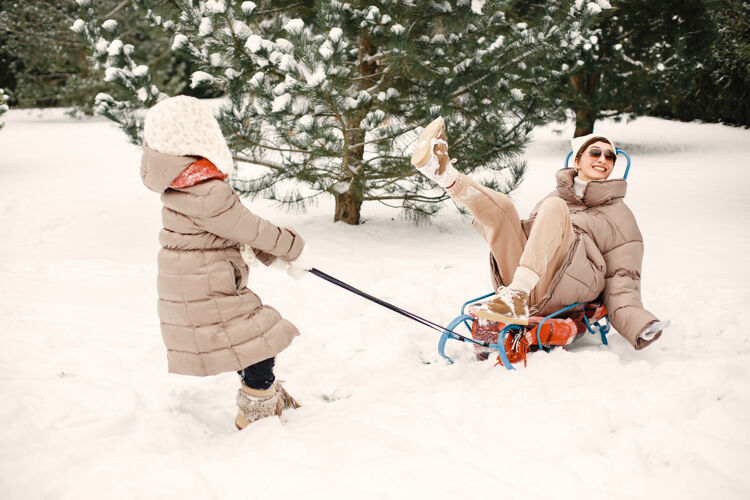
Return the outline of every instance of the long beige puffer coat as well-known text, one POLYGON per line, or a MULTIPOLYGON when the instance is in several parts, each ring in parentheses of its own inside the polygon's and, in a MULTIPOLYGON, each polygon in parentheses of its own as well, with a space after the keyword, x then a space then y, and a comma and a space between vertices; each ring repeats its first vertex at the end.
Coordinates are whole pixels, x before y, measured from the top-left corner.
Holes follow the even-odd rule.
MULTIPOLYGON (((595 300, 603 290, 604 302, 614 328, 637 349, 641 349, 658 338, 659 334, 649 341, 639 338, 644 329, 658 318, 643 308, 640 290, 642 260, 643 256, 643 239, 633 214, 623 201, 627 187, 625 179, 595 180, 588 183, 581 199, 575 195, 573 180, 576 175, 576 169, 566 168, 556 172, 557 190, 546 197, 559 197, 567 203, 576 235, 576 239, 563 265, 554 276, 547 293, 532 306, 532 314, 549 314, 571 303, 595 300)), ((528 236, 541 200, 532 212, 529 220, 523 222, 524 230, 528 236)))
POLYGON ((243 206, 234 190, 226 183, 217 179, 207 180, 182 189, 168 188, 173 180, 187 167, 196 161, 195 157, 166 155, 144 147, 141 169, 142 180, 149 189, 161 194, 163 227, 158 238, 162 247, 158 256, 158 311, 163 339, 168 351, 169 372, 202 376, 243 369, 252 364, 274 356, 289 345, 299 331, 273 308, 263 304, 258 296, 247 288, 248 269, 239 252, 240 243, 244 243, 262 253, 291 261, 298 257, 304 245, 303 240, 290 229, 280 228, 253 214, 243 206))

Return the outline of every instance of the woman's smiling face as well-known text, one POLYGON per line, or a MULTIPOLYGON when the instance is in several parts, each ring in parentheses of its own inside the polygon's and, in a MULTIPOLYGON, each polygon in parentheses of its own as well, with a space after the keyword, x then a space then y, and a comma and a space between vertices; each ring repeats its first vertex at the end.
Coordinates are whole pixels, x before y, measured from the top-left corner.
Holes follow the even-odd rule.
POLYGON ((579 158, 574 162, 578 171, 578 178, 583 181, 587 182, 593 180, 602 180, 607 179, 613 170, 616 157, 614 149, 608 142, 598 141, 587 146, 579 158))

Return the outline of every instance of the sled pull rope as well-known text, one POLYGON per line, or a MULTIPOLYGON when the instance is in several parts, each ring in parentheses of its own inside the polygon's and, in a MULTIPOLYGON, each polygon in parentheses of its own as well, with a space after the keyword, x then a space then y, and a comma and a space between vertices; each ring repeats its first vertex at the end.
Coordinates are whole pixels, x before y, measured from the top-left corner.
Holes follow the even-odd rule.
POLYGON ((313 268, 308 271, 314 275, 377 304, 390 310, 413 320, 421 324, 444 334, 450 334, 454 339, 486 347, 491 347, 490 343, 476 340, 457 333, 451 329, 442 326, 396 306, 390 303, 366 293, 342 281, 315 268, 313 268))

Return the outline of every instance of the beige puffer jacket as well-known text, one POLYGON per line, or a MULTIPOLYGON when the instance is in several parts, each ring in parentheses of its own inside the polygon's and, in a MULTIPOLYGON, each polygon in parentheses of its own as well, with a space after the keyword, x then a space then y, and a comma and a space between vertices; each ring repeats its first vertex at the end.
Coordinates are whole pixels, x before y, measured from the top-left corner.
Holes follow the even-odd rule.
POLYGON ((244 243, 262 253, 291 261, 298 257, 304 245, 303 240, 290 229, 282 229, 253 214, 243 206, 234 190, 226 183, 217 179, 207 180, 182 189, 168 188, 173 180, 187 167, 196 161, 195 157, 166 155, 144 147, 141 169, 142 180, 149 189, 161 194, 163 227, 158 238, 162 247, 158 256, 158 311, 163 339, 168 351, 169 372, 202 376, 243 369, 252 364, 274 356, 289 345, 298 332, 294 325, 282 318, 276 310, 262 303, 259 297, 247 288, 248 269, 239 252, 240 243, 244 243))
MULTIPOLYGON (((604 301, 613 327, 637 349, 641 349, 657 339, 661 334, 649 341, 639 338, 644 329, 658 318, 643 308, 640 291, 643 239, 633 214, 623 201, 627 187, 625 179, 614 179, 588 182, 582 198, 575 196, 573 180, 577 172, 571 167, 556 172, 557 190, 546 197, 560 197, 567 203, 576 235, 576 240, 563 265, 554 276, 549 289, 544 297, 538 298, 532 308, 532 314, 549 314, 571 303, 595 300, 603 290, 604 301)), ((533 220, 541 204, 541 200, 534 209, 529 220, 523 222, 524 231, 529 234, 533 220)))

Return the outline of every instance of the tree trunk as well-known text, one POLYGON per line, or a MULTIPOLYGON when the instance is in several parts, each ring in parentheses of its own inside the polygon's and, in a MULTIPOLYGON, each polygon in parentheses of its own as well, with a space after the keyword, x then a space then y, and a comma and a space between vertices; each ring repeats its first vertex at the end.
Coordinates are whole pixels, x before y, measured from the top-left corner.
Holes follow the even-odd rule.
POLYGON ((593 133, 594 126, 598 113, 597 105, 595 101, 595 93, 600 80, 600 73, 596 72, 592 73, 582 72, 570 77, 572 87, 578 94, 577 103, 572 107, 576 117, 576 125, 574 137, 577 137, 593 133))
MULTIPOLYGON (((363 163, 365 134, 362 129, 345 129, 347 151, 344 161, 341 181, 350 183, 348 189, 341 193, 334 193, 336 204, 335 209, 334 222, 340 221, 355 225, 360 224, 360 211, 363 200, 362 187, 360 183, 360 177, 363 173, 364 167, 363 163)), ((360 118, 348 116, 346 120, 349 123, 359 123, 360 118)))
POLYGON ((586 110, 575 110, 576 121, 576 125, 574 135, 576 137, 593 133, 593 130, 595 121, 595 117, 593 112, 586 110))
MULTIPOLYGON (((360 212, 363 201, 363 196, 361 179, 365 172, 364 157, 366 136, 364 130, 358 126, 367 113, 367 106, 348 113, 343 116, 342 129, 344 134, 346 150, 342 168, 342 176, 341 181, 349 182, 349 188, 344 193, 334 193, 335 207, 334 222, 339 221, 355 225, 360 224, 360 212)), ((359 62, 359 71, 362 76, 370 77, 377 72, 377 62, 367 57, 376 54, 376 49, 367 37, 364 30, 360 33, 359 62)), ((372 84, 371 78, 362 78, 358 85, 359 89, 365 89, 372 84)))
POLYGON ((339 221, 354 225, 358 225, 360 222, 360 213, 362 202, 361 196, 357 196, 356 193, 350 190, 340 194, 335 194, 335 209, 334 222, 339 221))
POLYGON ((87 58, 87 53, 85 47, 81 46, 78 51, 80 64, 81 64, 81 68, 80 77, 84 80, 89 78, 89 62, 87 58))

